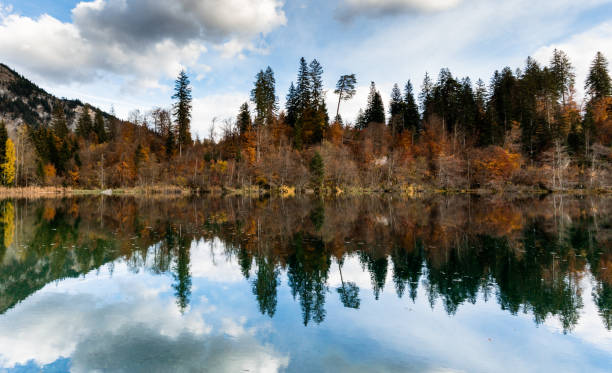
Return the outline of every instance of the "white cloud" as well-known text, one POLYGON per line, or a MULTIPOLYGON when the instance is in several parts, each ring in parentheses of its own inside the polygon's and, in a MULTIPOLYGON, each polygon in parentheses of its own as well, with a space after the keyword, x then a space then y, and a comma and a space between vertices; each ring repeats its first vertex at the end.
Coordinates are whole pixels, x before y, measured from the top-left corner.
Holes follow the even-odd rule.
POLYGON ((576 85, 577 99, 580 100, 584 94, 584 87, 587 75, 592 61, 599 50, 610 60, 612 48, 612 23, 608 22, 604 22, 584 32, 574 35, 567 39, 558 43, 551 44, 540 48, 534 53, 534 57, 540 62, 548 65, 554 49, 562 50, 566 52, 575 68, 576 78, 576 85))
POLYGON ((462 0, 343 0, 337 11, 337 16, 343 20, 349 20, 358 16, 375 17, 383 15, 392 15, 400 13, 407 13, 432 12, 448 10, 460 4, 462 0))
POLYGON ((252 327, 248 328, 246 319, 239 317, 234 321, 226 316, 217 322, 208 301, 196 306, 184 315, 179 312, 173 298, 165 297, 146 280, 139 276, 136 282, 133 274, 126 274, 127 270, 120 265, 118 278, 104 280, 87 276, 87 280, 70 280, 63 282, 61 290, 53 284, 23 302, 16 308, 4 314, 0 321, 0 367, 7 368, 33 360, 38 365, 50 364, 60 358, 71 358, 71 372, 90 372, 102 369, 112 371, 144 371, 148 372, 195 371, 205 366, 217 372, 276 372, 288 367, 289 358, 276 351, 273 347, 259 342, 255 337, 256 330, 252 327), (211 318, 211 325, 203 320, 204 315, 211 318), (103 288, 101 294, 91 294, 98 288, 103 288))
POLYGON ((223 57, 232 57, 245 51, 260 52, 252 41, 287 23, 282 1, 274 0, 251 1, 247 0, 183 0, 172 2, 157 0, 97 0, 80 2, 72 11, 73 22, 64 22, 45 14, 35 19, 11 13, 11 9, 4 7, 0 13, 0 46, 3 62, 16 66, 43 79, 59 83, 91 81, 109 73, 125 78, 129 85, 141 88, 158 88, 160 78, 173 78, 181 68, 190 68, 200 75, 206 72, 197 61, 207 50, 207 46, 223 46, 223 57))

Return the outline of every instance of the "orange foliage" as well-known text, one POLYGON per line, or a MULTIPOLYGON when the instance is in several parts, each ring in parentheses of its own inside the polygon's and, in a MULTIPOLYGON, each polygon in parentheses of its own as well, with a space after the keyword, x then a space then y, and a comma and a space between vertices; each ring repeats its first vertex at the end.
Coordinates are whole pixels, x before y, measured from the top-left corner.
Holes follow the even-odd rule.
POLYGON ((329 129, 327 133, 327 137, 329 141, 333 143, 334 145, 338 146, 342 144, 344 130, 342 126, 338 122, 334 122, 329 129))
POLYGON ((511 152, 498 146, 491 146, 484 149, 477 149, 472 154, 474 175, 477 181, 484 183, 487 181, 509 181, 515 172, 519 170, 521 158, 520 154, 511 152))

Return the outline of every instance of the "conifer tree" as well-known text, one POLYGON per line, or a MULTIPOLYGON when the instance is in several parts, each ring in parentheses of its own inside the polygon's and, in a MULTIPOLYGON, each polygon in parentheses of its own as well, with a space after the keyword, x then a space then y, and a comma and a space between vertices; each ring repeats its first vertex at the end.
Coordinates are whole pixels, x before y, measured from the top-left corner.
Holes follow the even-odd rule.
POLYGON ((403 120, 404 118, 403 114, 405 109, 401 91, 398 84, 394 84, 391 93, 391 97, 389 109, 390 118, 389 120, 389 124, 391 127, 393 132, 401 132, 404 126, 403 120))
POLYGON ((607 60, 601 52, 597 52, 596 56, 591 65, 589 73, 586 81, 585 90, 592 100, 600 99, 612 95, 612 81, 609 72, 607 60))
POLYGON ((322 157, 319 152, 315 152, 311 160, 309 169, 310 169, 311 178, 311 182, 313 187, 315 191, 320 192, 323 186, 325 170, 324 169, 324 162, 322 157))
POLYGON ((354 73, 349 75, 342 75, 338 81, 334 93, 339 96, 338 100, 337 111, 335 121, 339 121, 339 110, 341 101, 347 101, 353 98, 356 93, 356 87, 357 81, 354 73))
POLYGON ((323 138, 324 131, 327 129, 329 120, 324 96, 322 79, 323 69, 319 62, 315 59, 309 64, 309 73, 311 85, 311 107, 308 109, 312 112, 312 116, 308 122, 304 123, 304 129, 309 134, 308 143, 319 143, 323 138))
POLYGON ((298 107, 298 100, 297 91, 293 82, 291 82, 290 86, 289 91, 286 97, 286 106, 285 104, 286 112, 286 118, 287 124, 291 127, 295 126, 298 115, 299 108, 298 107))
POLYGON ((182 153, 182 147, 192 144, 192 140, 190 130, 192 103, 192 90, 190 86, 190 81, 185 71, 183 69, 175 82, 175 92, 172 98, 176 100, 173 107, 173 114, 175 117, 177 128, 177 141, 180 153, 182 153))
POLYGON ((355 128, 361 130, 365 129, 367 126, 366 118, 363 109, 359 109, 355 124, 355 128))
POLYGON ((93 131, 96 135, 98 140, 98 143, 102 143, 107 141, 107 135, 105 127, 105 123, 104 118, 101 111, 100 110, 96 110, 94 121, 93 131))
POLYGON ((382 98, 380 94, 377 90, 374 82, 371 82, 370 91, 368 99, 368 105, 365 111, 365 119, 367 124, 374 123, 385 123, 385 113, 384 106, 382 98))
POLYGON ((93 128, 93 124, 90 116, 89 107, 85 104, 82 111, 78 121, 76 130, 77 134, 85 139, 89 139, 91 133, 93 128))
POLYGON ((403 97, 404 108, 403 117, 404 115, 403 124, 403 129, 412 130, 410 131, 418 132, 420 129, 420 116, 413 92, 413 88, 411 83, 409 79, 406 84, 404 90, 404 99, 403 97))
POLYGON ((63 105, 59 100, 55 105, 53 109, 52 116, 52 121, 51 126, 58 137, 62 139, 66 138, 69 131, 63 105))
POLYGON ((261 70, 257 75, 254 87, 251 92, 251 100, 255 106, 255 125, 257 126, 270 124, 278 108, 277 99, 275 92, 275 81, 274 74, 271 68, 267 67, 265 71, 261 70))
POLYGON ((425 120, 429 116, 428 109, 431 102, 433 91, 433 83, 428 73, 426 71, 422 85, 420 94, 419 95, 419 99, 421 107, 423 113, 423 117, 425 120))
POLYGON ((248 104, 247 102, 246 102, 241 105, 239 113, 237 119, 237 125, 241 135, 243 135, 248 131, 250 130, 252 124, 251 121, 251 116, 248 104))
POLYGON ((550 68, 553 78, 553 84, 557 95, 561 98, 563 107, 565 108, 567 101, 575 82, 575 76, 574 69, 566 53, 560 50, 554 49, 550 68))
POLYGON ((308 109, 311 105, 311 98, 312 84, 310 78, 311 78, 308 66, 306 61, 304 57, 300 58, 300 63, 298 73, 296 91, 298 113, 302 113, 308 109))

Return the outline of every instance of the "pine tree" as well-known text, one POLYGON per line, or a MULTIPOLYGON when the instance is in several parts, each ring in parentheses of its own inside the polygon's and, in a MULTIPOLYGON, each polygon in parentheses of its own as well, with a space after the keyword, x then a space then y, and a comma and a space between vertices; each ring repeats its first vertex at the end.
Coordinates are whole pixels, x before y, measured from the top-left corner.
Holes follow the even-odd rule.
POLYGON ((426 120, 429 114, 428 112, 430 110, 428 109, 431 102, 433 91, 433 83, 428 73, 426 71, 419 96, 420 105, 423 112, 423 118, 426 120))
POLYGON ((336 116, 334 120, 339 122, 339 110, 341 101, 347 101, 354 97, 356 93, 355 87, 357 83, 356 79, 355 74, 341 76, 336 85, 336 90, 333 92, 339 96, 336 116))
POLYGON ((255 106, 255 126, 266 125, 271 123, 275 114, 278 109, 277 98, 275 92, 275 81, 274 74, 271 68, 267 67, 265 71, 261 70, 256 76, 254 87, 251 92, 251 100, 255 106))
POLYGON ((15 174, 16 156, 14 142, 10 139, 8 139, 5 144, 5 152, 4 161, 1 165, 2 169, 2 180, 4 185, 11 185, 15 178, 15 174))
POLYGON ((248 131, 249 131, 252 125, 250 112, 249 107, 247 101, 241 105, 239 113, 237 119, 237 125, 241 135, 243 135, 248 131))
POLYGON ((298 116, 299 107, 298 106, 298 100, 297 91, 293 82, 291 82, 290 86, 289 91, 286 97, 286 107, 285 105, 286 113, 286 119, 287 123, 290 127, 294 127, 296 123, 298 116))
POLYGON ((102 143, 107 141, 107 135, 105 127, 105 123, 104 118, 101 111, 100 110, 96 110, 94 121, 93 131, 96 135, 98 140, 98 143, 102 143))
POLYGON ((370 91, 368 99, 368 106, 365 112, 365 119, 368 125, 371 123, 385 123, 385 113, 384 106, 382 98, 380 94, 376 89, 375 83, 371 81, 370 91))
POLYGON ((51 126, 58 137, 64 140, 69 132, 63 104, 59 100, 55 105, 53 109, 52 116, 52 121, 51 126))
POLYGON ((323 159, 319 153, 320 152, 315 152, 311 160, 309 169, 310 169, 311 178, 311 182, 313 187, 315 191, 320 192, 323 186, 325 169, 324 171, 324 163, 323 159))
POLYGON ((77 134, 85 139, 89 139, 91 133, 93 129, 93 125, 89 110, 89 106, 85 105, 82 111, 78 121, 76 130, 77 134))
POLYGON ((311 106, 309 110, 312 114, 311 120, 304 123, 304 131, 309 135, 307 141, 310 143, 319 143, 323 138, 324 133, 328 126, 329 119, 323 89, 323 84, 322 79, 323 69, 319 62, 315 59, 309 64, 309 73, 311 85, 311 106))
POLYGON ((597 100, 612 95, 612 81, 609 72, 607 60, 601 52, 597 52, 596 56, 591 65, 589 73, 586 81, 585 90, 592 100, 597 100))
POLYGON ((391 98, 390 102, 389 111, 390 115, 389 124, 394 132, 401 132, 404 126, 403 119, 404 121, 404 111, 405 109, 401 91, 398 84, 394 84, 391 93, 391 98))
POLYGON ((562 100, 563 107, 566 106, 567 99, 570 95, 575 82, 575 76, 574 69, 566 53, 560 50, 554 49, 550 68, 553 78, 553 84, 557 94, 562 100))
POLYGON ((420 128, 420 116, 413 92, 413 88, 411 82, 407 80, 404 90, 404 110, 403 129, 412 130, 410 131, 419 132, 420 128))
POLYGON ((311 100, 312 84, 310 78, 311 78, 308 66, 304 57, 300 58, 300 62, 297 80, 296 93, 298 113, 302 113, 308 109, 311 105, 311 100))
POLYGON ((192 90, 190 86, 190 81, 185 71, 183 69, 175 82, 175 92, 172 98, 176 100, 173 107, 173 114, 175 118, 177 126, 177 140, 180 152, 182 155, 182 148, 192 144, 192 140, 190 130, 192 103, 192 90))
POLYGON ((355 126, 356 129, 362 130, 366 128, 368 123, 367 123, 365 114, 363 110, 364 109, 360 109, 357 116, 355 126))

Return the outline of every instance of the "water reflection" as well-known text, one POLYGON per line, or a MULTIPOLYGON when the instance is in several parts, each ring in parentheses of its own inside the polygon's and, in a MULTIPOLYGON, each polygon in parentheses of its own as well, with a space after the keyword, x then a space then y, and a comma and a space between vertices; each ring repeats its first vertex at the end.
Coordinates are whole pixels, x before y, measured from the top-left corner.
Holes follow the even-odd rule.
MULTIPOLYGON (((261 314, 273 321, 288 303, 280 301, 283 283, 301 312, 301 321, 307 328, 324 323, 328 316, 327 303, 338 302, 347 312, 360 312, 364 302, 378 301, 391 293, 412 303, 425 298, 432 309, 442 307, 447 315, 456 315, 462 307, 484 301, 512 315, 529 315, 538 326, 552 319, 569 335, 580 324, 586 303, 596 306, 604 331, 612 329, 612 246, 611 205, 606 197, 564 198, 557 196, 541 199, 509 200, 460 196, 427 200, 407 200, 368 198, 326 201, 302 199, 278 200, 254 200, 237 198, 164 200, 131 198, 88 197, 51 201, 2 201, 0 209, 0 314, 6 314, 22 302, 17 311, 25 315, 29 306, 63 314, 62 307, 83 307, 88 303, 100 303, 86 298, 49 296, 32 303, 23 302, 46 285, 103 270, 112 275, 116 265, 123 266, 131 273, 142 273, 151 278, 170 278, 176 315, 164 304, 153 305, 145 285, 136 296, 146 305, 168 311, 174 321, 193 316, 190 309, 202 307, 203 300, 195 298, 193 276, 205 272, 211 280, 227 278, 247 286, 247 291, 226 292, 226 297, 252 297, 261 314), (197 249, 205 241, 216 247, 205 261, 198 259, 197 249), (240 270, 222 269, 227 262, 235 263, 240 270), (365 284, 359 271, 368 277, 365 284)), ((196 320, 192 326, 178 325, 172 333, 159 331, 158 325, 167 322, 156 318, 151 325, 129 323, 78 338, 71 361, 73 369, 87 358, 107 359, 88 366, 108 366, 113 371, 111 356, 141 349, 145 353, 199 350, 202 345, 208 346, 210 357, 199 357, 190 364, 198 364, 219 354, 226 341, 204 336, 208 330, 203 320, 196 320), (147 351, 145 341, 155 341, 147 351), (123 349, 109 351, 107 345, 123 349)), ((120 310, 102 309, 88 312, 93 318, 120 312, 138 319, 145 308, 132 303, 120 310)), ((288 365, 283 355, 257 342, 278 368, 288 365)), ((241 343, 233 343, 226 348, 240 351, 241 343)), ((74 327, 84 328, 95 319, 89 319, 74 327)), ((142 356, 139 367, 149 369, 142 356)))
POLYGON ((0 204, 0 219, 3 232, 0 298, 0 312, 4 312, 50 282, 81 275, 121 258, 128 262, 133 271, 144 269, 160 274, 171 273, 178 306, 183 312, 189 305, 191 293, 190 249, 195 240, 220 239, 226 255, 236 260, 245 279, 250 282, 261 313, 273 317, 276 312, 281 273, 285 272, 292 296, 300 305, 304 325, 324 322, 326 297, 335 293, 346 308, 358 309, 363 296, 357 284, 341 275, 345 258, 355 255, 370 277, 373 298, 378 299, 385 288, 389 271, 398 297, 409 296, 414 302, 421 282, 432 307, 439 301, 450 316, 465 302, 475 303, 480 293, 487 300, 494 299, 502 309, 514 314, 529 313, 538 325, 551 316, 558 317, 565 331, 570 331, 579 321, 583 300, 580 282, 585 276, 594 278, 593 298, 606 328, 612 328, 612 256, 610 219, 607 200, 602 198, 525 200, 510 201, 458 197, 428 201, 405 201, 370 199, 350 199, 333 201, 285 200, 200 199, 171 201, 118 198, 88 198, 41 202, 5 201, 0 204), (338 267, 341 284, 332 293, 328 284, 331 264, 338 267))

